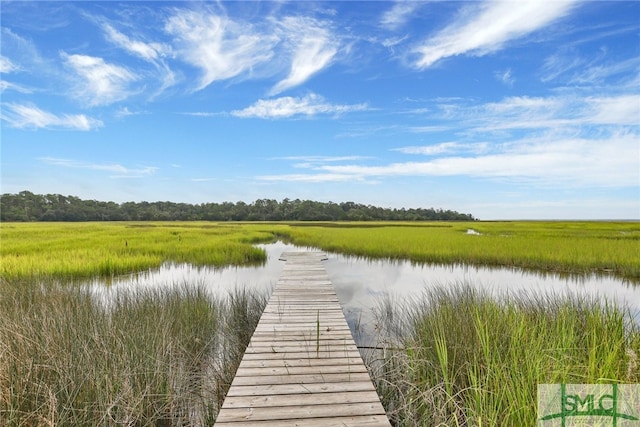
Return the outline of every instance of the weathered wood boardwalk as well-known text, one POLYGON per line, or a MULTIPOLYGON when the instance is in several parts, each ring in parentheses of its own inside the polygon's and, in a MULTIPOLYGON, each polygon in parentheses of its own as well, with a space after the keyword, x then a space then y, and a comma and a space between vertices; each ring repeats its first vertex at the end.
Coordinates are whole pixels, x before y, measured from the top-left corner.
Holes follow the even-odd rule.
POLYGON ((282 274, 248 346, 216 422, 217 427, 266 426, 390 426, 374 387, 351 334, 332 284, 321 261, 326 258, 323 254, 315 252, 282 253, 281 259, 286 261, 282 274))

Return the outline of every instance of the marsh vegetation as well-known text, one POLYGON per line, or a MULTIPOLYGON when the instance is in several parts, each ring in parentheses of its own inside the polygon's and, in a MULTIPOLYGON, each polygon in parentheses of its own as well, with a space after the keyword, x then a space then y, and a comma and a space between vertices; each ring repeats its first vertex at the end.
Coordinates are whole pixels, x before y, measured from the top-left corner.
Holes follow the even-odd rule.
POLYGON ((626 309, 585 296, 529 292, 518 295, 503 295, 498 298, 464 283, 426 289, 421 295, 402 301, 382 300, 377 310, 381 333, 379 338, 385 351, 369 352, 368 358, 378 390, 388 414, 397 425, 407 426, 428 425, 466 426, 535 425, 537 418, 537 385, 552 383, 640 383, 640 324, 636 323, 626 309))
POLYGON ((266 261, 265 252, 252 245, 278 239, 331 252, 353 255, 374 259, 408 260, 419 263, 454 264, 515 267, 541 271, 583 274, 596 272, 610 274, 632 281, 640 281, 640 263, 636 260, 640 245, 640 224, 636 222, 433 222, 407 223, 379 222, 347 223, 343 222, 317 223, 311 222, 277 223, 146 222, 108 222, 104 223, 2 223, 0 230, 2 263, 0 273, 4 279, 69 279, 98 276, 110 276, 156 268, 168 261, 212 266, 257 264, 266 261), (467 235, 468 228, 476 230, 480 235, 467 235))
POLYGON ((191 283, 177 283, 173 288, 119 292, 107 301, 96 297, 85 287, 10 283, 3 280, 0 284, 0 417, 6 425, 209 425, 213 423, 254 329, 266 304, 266 292, 236 290, 221 298, 212 298, 205 288, 191 283))
MULTIPOLYGON (((40 424, 69 425, 114 425, 120 423, 146 425, 212 424, 268 296, 268 290, 237 288, 226 293, 211 293, 201 281, 175 281, 167 288, 108 289, 108 300, 81 284, 94 277, 106 278, 156 268, 166 263, 188 263, 195 266, 262 265, 267 255, 254 244, 278 239, 369 259, 409 260, 418 263, 506 266, 546 272, 605 274, 623 279, 633 288, 640 277, 640 266, 636 258, 640 242, 639 223, 273 223, 166 223, 1 223, 0 246, 0 417, 10 425, 40 424), (470 227, 480 234, 466 234, 470 227)), ((535 421, 535 385, 540 382, 639 382, 640 333, 637 320, 626 308, 590 297, 560 295, 553 292, 498 296, 480 291, 470 284, 446 283, 403 300, 381 300, 376 315, 380 343, 386 350, 369 354, 373 376, 390 417, 399 425, 445 424, 450 425, 529 425, 535 421)))

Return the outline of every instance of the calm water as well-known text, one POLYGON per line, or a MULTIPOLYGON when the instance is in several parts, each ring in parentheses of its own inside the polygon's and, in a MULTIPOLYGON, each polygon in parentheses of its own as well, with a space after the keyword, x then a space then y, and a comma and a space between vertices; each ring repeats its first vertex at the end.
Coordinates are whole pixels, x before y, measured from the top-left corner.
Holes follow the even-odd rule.
MULTIPOLYGON (((418 295, 427 286, 464 282, 499 293, 506 292, 510 293, 540 291, 562 294, 575 293, 594 295, 629 307, 640 322, 640 287, 610 276, 571 276, 552 274, 539 274, 512 268, 489 268, 457 265, 453 266, 416 265, 405 261, 373 261, 329 253, 324 265, 334 285, 352 330, 359 330, 365 337, 373 328, 372 308, 376 307, 381 298, 386 296, 407 297, 418 295)), ((274 288, 285 262, 278 260, 282 252, 312 250, 278 242, 259 246, 267 251, 268 259, 262 267, 230 267, 222 268, 196 267, 186 264, 167 264, 157 270, 117 278, 109 281, 94 281, 90 285, 106 297, 113 291, 131 288, 172 286, 177 283, 197 283, 205 285, 210 292, 222 295, 237 286, 270 290, 274 288)))

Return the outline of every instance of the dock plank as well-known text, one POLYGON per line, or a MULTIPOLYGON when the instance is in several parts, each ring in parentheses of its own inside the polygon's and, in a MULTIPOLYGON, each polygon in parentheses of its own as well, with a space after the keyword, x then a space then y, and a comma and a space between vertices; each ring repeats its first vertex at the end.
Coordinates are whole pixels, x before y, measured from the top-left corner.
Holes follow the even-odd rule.
POLYGON ((317 400, 321 402, 323 393, 366 391, 370 392, 374 390, 371 380, 366 381, 355 381, 339 383, 307 384, 292 384, 260 385, 238 386, 229 390, 228 397, 239 396, 258 396, 281 395, 285 396, 292 395, 302 396, 307 394, 316 395, 317 400))
POLYGON ((220 422, 247 421, 292 420, 291 419, 299 420, 307 418, 312 418, 345 416, 356 417, 354 416, 382 415, 379 410, 380 402, 353 403, 323 404, 277 406, 257 407, 228 408, 219 415, 220 422))
POLYGON ((286 264, 248 346, 215 423, 218 427, 269 426, 391 426, 354 341, 332 284, 321 261, 327 258, 324 254, 315 252, 285 252, 280 257, 286 264))
POLYGON ((336 417, 308 418, 293 420, 282 420, 261 421, 257 423, 254 421, 245 421, 217 423, 215 425, 221 427, 249 427, 258 425, 262 427, 342 427, 346 426, 353 427, 388 427, 390 423, 385 415, 379 415, 369 416, 361 415, 354 417, 336 417))

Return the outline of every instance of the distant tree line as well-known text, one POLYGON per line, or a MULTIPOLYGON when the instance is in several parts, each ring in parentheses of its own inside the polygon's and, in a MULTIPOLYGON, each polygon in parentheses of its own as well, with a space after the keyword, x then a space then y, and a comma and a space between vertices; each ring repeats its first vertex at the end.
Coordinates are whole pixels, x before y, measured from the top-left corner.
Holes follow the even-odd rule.
POLYGON ((57 194, 37 195, 26 190, 16 194, 3 194, 0 198, 0 221, 165 221, 180 220, 185 221, 196 220, 219 221, 375 221, 418 221, 451 220, 471 221, 475 219, 471 214, 463 214, 455 211, 438 209, 391 209, 349 202, 340 203, 285 199, 279 202, 271 199, 259 199, 252 203, 235 202, 191 204, 168 202, 131 202, 121 203, 84 200, 74 196, 65 196, 57 194))

